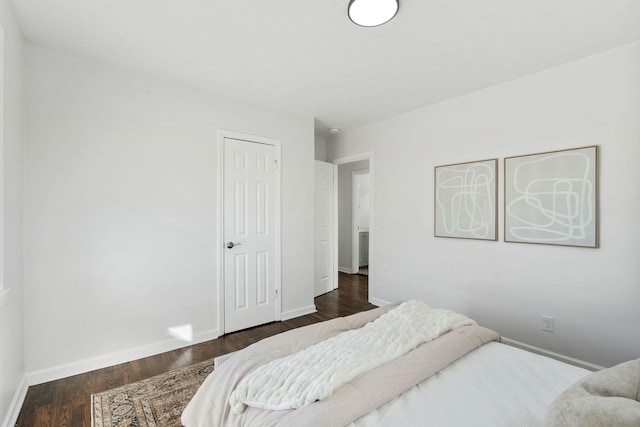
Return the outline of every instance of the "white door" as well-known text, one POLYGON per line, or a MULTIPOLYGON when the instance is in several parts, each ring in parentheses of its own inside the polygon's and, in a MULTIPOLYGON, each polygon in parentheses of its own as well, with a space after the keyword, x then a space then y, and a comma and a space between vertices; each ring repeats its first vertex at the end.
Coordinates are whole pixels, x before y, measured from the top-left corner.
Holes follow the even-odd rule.
POLYGON ((224 331, 227 333, 277 320, 277 294, 276 273, 277 243, 275 227, 276 206, 275 193, 277 160, 276 155, 276 148, 272 145, 224 137, 224 174, 223 181, 224 243, 224 331))
POLYGON ((336 167, 332 164, 319 161, 315 161, 315 231, 314 235, 315 261, 314 297, 333 290, 337 282, 334 276, 334 269, 337 274, 334 261, 334 172, 336 167))

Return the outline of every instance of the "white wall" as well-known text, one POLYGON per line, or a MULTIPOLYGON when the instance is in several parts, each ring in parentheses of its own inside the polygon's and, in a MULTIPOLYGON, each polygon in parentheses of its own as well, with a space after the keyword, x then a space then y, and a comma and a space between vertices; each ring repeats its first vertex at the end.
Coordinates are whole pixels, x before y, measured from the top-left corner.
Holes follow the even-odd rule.
POLYGON ((23 313, 22 253, 22 185, 23 163, 22 106, 22 40, 10 7, 7 1, 3 0, 0 4, 0 23, 4 31, 4 52, 3 69, 0 73, 3 77, 2 106, 2 131, 0 145, 2 166, 0 167, 3 203, 3 209, 0 214, 2 227, 1 233, 3 246, 0 251, 2 255, 2 279, 4 288, 9 290, 4 303, 0 308, 0 426, 13 426, 26 391, 23 343, 24 326, 23 313))
POLYGON ((370 224, 370 176, 368 172, 366 173, 355 175, 358 195, 358 201, 359 205, 357 211, 357 225, 360 231, 368 231, 370 224))
POLYGON ((30 381, 38 382, 184 345, 169 339, 166 328, 191 323, 197 341, 213 338, 218 334, 217 267, 217 133, 220 128, 282 140, 282 309, 284 318, 313 311, 313 258, 314 118, 300 117, 120 71, 49 48, 28 43, 26 53, 27 146, 25 160, 25 269, 26 365, 30 381))
POLYGON ((327 142, 326 138, 325 138, 317 136, 315 138, 315 160, 324 161, 326 161, 327 157, 326 148, 327 142))
MULTIPOLYGON (((419 297, 433 306, 447 307, 470 315, 480 323, 516 340, 600 365, 609 365, 640 356, 640 223, 638 219, 640 206, 640 41, 530 76, 412 112, 339 135, 328 146, 328 158, 333 158, 373 151, 376 161, 374 198, 375 229, 371 234, 371 257, 370 297, 390 302, 419 297), (601 146, 600 207, 601 249, 590 249, 438 238, 433 238, 433 166, 498 157, 502 176, 502 158, 508 156, 593 145, 601 146), (555 316, 555 334, 540 331, 542 313, 555 316)), ((502 179, 500 175, 500 221, 502 225, 502 179)))
POLYGON ((352 172, 356 170, 365 169, 369 167, 369 160, 363 160, 355 162, 338 165, 338 265, 340 270, 346 272, 350 272, 352 264, 352 221, 353 223, 352 203, 353 193, 352 172))

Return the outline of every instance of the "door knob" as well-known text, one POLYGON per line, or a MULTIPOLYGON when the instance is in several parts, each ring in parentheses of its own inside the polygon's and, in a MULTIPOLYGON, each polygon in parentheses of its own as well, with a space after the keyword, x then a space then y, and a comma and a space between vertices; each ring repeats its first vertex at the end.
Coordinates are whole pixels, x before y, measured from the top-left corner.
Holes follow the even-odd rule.
POLYGON ((241 245, 241 243, 235 243, 231 241, 230 241, 226 243, 226 247, 229 249, 231 249, 235 246, 241 245))

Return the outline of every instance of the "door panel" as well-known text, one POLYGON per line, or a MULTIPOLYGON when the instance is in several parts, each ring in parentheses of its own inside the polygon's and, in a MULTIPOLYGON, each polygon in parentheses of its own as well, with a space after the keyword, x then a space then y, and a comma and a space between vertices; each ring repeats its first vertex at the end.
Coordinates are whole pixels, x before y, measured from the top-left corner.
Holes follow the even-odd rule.
POLYGON ((334 253, 334 241, 333 237, 334 231, 334 165, 316 160, 315 171, 315 245, 315 266, 314 289, 314 297, 330 291, 334 289, 334 253))
POLYGON ((223 151, 225 156, 224 173, 224 239, 225 243, 224 270, 224 292, 225 308, 224 331, 226 333, 273 321, 277 319, 276 266, 275 203, 276 149, 272 145, 225 138, 223 151))
POLYGON ((237 254, 234 256, 235 268, 235 272, 234 283, 235 287, 234 292, 234 301, 236 310, 245 309, 247 308, 247 295, 248 291, 247 274, 248 267, 246 254, 237 254))

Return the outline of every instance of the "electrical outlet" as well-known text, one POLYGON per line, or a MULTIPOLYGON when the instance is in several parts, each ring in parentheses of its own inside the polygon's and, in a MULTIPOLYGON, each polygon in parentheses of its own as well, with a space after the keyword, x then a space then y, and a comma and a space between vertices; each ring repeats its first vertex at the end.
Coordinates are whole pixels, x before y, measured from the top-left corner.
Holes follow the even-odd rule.
POLYGON ((546 315, 542 315, 542 330, 544 331, 553 333, 554 331, 554 318, 551 316, 546 315))

